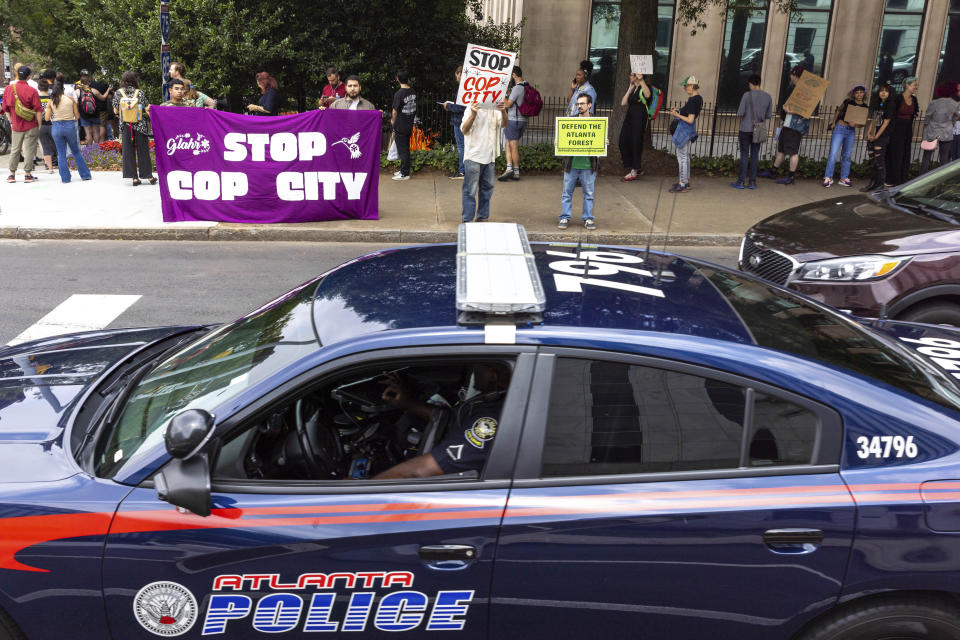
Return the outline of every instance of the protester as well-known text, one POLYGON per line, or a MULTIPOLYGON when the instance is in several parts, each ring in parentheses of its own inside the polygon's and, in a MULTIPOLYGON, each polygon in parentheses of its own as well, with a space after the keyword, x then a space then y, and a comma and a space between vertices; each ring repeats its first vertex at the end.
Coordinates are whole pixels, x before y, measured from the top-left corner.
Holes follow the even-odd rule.
POLYGON ((139 186, 142 179, 147 179, 152 186, 158 182, 153 175, 153 167, 149 152, 148 129, 143 114, 149 114, 149 107, 144 94, 139 88, 139 79, 135 71, 129 70, 122 75, 119 89, 114 93, 113 104, 114 112, 121 118, 121 151, 123 172, 122 178, 132 178, 132 186, 139 186), (123 112, 139 114, 139 120, 133 121, 136 117, 124 116, 123 112))
POLYGON ((25 175, 24 182, 30 183, 38 180, 32 173, 40 129, 39 120, 42 107, 38 91, 29 85, 28 81, 32 73, 30 67, 22 64, 17 70, 17 81, 8 84, 3 93, 2 110, 7 113, 12 131, 9 164, 9 174, 7 181, 12 183, 16 181, 15 175, 21 158, 23 158, 25 175))
MULTIPOLYGON (((182 80, 177 78, 170 81, 168 89, 169 90, 170 100, 164 102, 159 106, 194 106, 184 98, 187 92, 187 84, 182 80)), ((129 93, 125 93, 125 97, 132 97, 129 93)))
POLYGON ((347 91, 345 84, 341 82, 339 71, 333 66, 327 67, 326 74, 328 84, 323 87, 318 104, 319 109, 323 110, 329 107, 338 99, 342 98, 346 95, 347 91))
POLYGON ((505 143, 506 167, 504 172, 498 179, 499 181, 514 180, 519 180, 520 163, 519 152, 519 140, 522 136, 527 124, 527 118, 520 111, 520 107, 523 103, 527 82, 523 80, 521 67, 514 66, 512 72, 512 78, 514 85, 505 104, 508 115, 508 124, 505 130, 505 143))
POLYGON ((677 148, 677 156, 679 171, 679 181, 670 188, 669 192, 680 193, 690 191, 690 154, 692 143, 697 139, 696 126, 696 120, 703 106, 703 100, 699 93, 699 85, 696 77, 691 75, 686 77, 681 83, 688 96, 688 100, 679 111, 675 108, 671 108, 668 113, 676 120, 677 125, 675 130, 671 124, 673 142, 677 148))
POLYGON ((256 82, 261 91, 261 95, 258 104, 247 104, 247 110, 253 114, 273 116, 278 115, 281 104, 281 98, 276 80, 267 72, 263 71, 256 74, 256 82))
POLYGON ((481 222, 489 219, 490 202, 494 188, 495 162, 499 154, 500 129, 508 126, 508 118, 504 103, 498 103, 495 110, 482 108, 474 101, 466 111, 461 127, 464 138, 464 160, 465 176, 462 189, 462 222, 481 222))
POLYGON ((346 80, 345 87, 346 93, 345 97, 340 98, 331 103, 330 109, 363 110, 376 110, 376 107, 368 100, 361 96, 361 87, 359 77, 355 75, 349 75, 346 80))
POLYGON ((95 71, 90 78, 90 89, 94 96, 97 111, 98 127, 97 131, 98 135, 96 142, 112 139, 112 130, 109 122, 112 118, 112 110, 111 106, 113 91, 109 84, 96 79, 95 71))
POLYGON ((642 172, 642 159, 644 135, 648 118, 648 106, 652 93, 643 74, 630 73, 628 87, 620 102, 621 106, 627 107, 619 139, 619 149, 624 167, 629 172, 620 180, 625 181, 634 181, 642 172))
POLYGON ((87 69, 82 69, 80 73, 80 80, 75 84, 80 116, 80 123, 85 133, 84 142, 88 145, 100 142, 100 121, 97 109, 97 99, 91 88, 92 77, 87 69))
POLYGON ((852 107, 860 107, 868 109, 868 105, 864 101, 866 94, 866 88, 862 85, 856 85, 851 89, 843 103, 836 109, 832 123, 829 127, 833 129, 829 156, 826 165, 823 186, 828 188, 832 185, 836 162, 839 154, 841 162, 839 185, 848 187, 852 184, 849 178, 851 163, 851 156, 856 140, 857 129, 865 125, 848 122, 848 110, 852 107))
POLYGON ((83 181, 90 180, 92 176, 80 148, 77 132, 77 124, 80 115, 77 102, 71 97, 65 95, 63 85, 59 83, 55 83, 50 93, 50 100, 45 109, 45 117, 52 122, 52 135, 55 143, 58 159, 58 169, 62 184, 71 182, 71 176, 67 154, 67 149, 71 150, 79 175, 83 181))
POLYGON ((202 92, 196 89, 195 85, 185 77, 186 69, 184 64, 178 61, 170 62, 169 73, 171 80, 178 79, 183 81, 186 90, 184 96, 184 101, 190 106, 209 108, 216 108, 216 101, 202 92))
POLYGON ((915 94, 918 87, 917 79, 911 76, 904 80, 904 89, 902 93, 894 97, 895 117, 893 121, 891 134, 886 156, 887 176, 885 186, 891 186, 900 184, 908 180, 913 132, 913 122, 919 112, 919 107, 915 94))
MULTIPOLYGON (((450 112, 450 123, 453 129, 455 139, 458 152, 459 162, 457 171, 449 177, 452 179, 464 179, 464 138, 460 127, 466 107, 453 101, 445 101, 443 104, 444 109, 450 112)), ((455 75, 458 88, 459 88, 462 72, 462 65, 458 65, 455 71, 455 75)))
POLYGON ((38 83, 40 100, 42 107, 39 140, 42 151, 44 163, 49 174, 53 174, 53 157, 56 152, 56 146, 52 134, 52 123, 46 115, 46 109, 47 105, 50 101, 50 82, 46 77, 42 77, 38 83))
MULTIPOLYGON (((12 75, 14 78, 18 78, 18 73, 20 68, 24 66, 24 63, 18 62, 13 65, 12 75)), ((34 89, 38 90, 39 86, 38 82, 31 77, 27 79, 27 84, 34 89)))
POLYGON ((886 174, 886 150, 890 140, 891 126, 896 114, 893 97, 895 93, 889 84, 881 84, 877 93, 877 106, 874 110, 870 126, 867 133, 867 157, 871 167, 871 179, 868 185, 860 189, 861 192, 868 192, 883 188, 886 174))
MULTIPOLYGON (((794 183, 799 161, 799 154, 803 136, 808 133, 810 120, 794 112, 784 104, 780 108, 782 123, 778 140, 777 153, 774 160, 772 171, 768 170, 758 173, 759 177, 775 178, 785 158, 789 158, 789 173, 775 182, 779 184, 789 185, 794 183)), ((794 86, 804 71, 804 66, 796 65, 790 72, 789 81, 790 87, 794 86)))
POLYGON ((741 118, 738 131, 738 137, 740 156, 738 179, 729 186, 738 189, 757 189, 756 181, 758 169, 761 142, 754 142, 754 133, 755 125, 760 124, 766 127, 766 121, 772 117, 772 97, 766 92, 761 89, 761 76, 753 73, 748 79, 748 89, 743 95, 740 102, 737 115, 741 118))
MULTIPOLYGON (((593 214, 595 181, 599 169, 600 161, 600 156, 567 156, 562 159, 563 174, 563 189, 561 199, 561 212, 558 223, 558 229, 567 229, 572 213, 572 200, 573 192, 579 182, 583 196, 582 222, 586 230, 595 230, 596 226, 593 214)), ((591 97, 585 93, 577 97, 578 117, 590 117, 590 111, 592 104, 591 97)))
POLYGON ((591 115, 595 114, 595 105, 597 93, 594 87, 590 84, 589 79, 594 65, 588 60, 582 60, 572 82, 571 89, 568 99, 568 104, 566 115, 572 117, 577 115, 577 108, 576 104, 578 96, 582 94, 590 95, 591 99, 591 115))
MULTIPOLYGON (((945 164, 953 159, 951 154, 954 135, 953 131, 957 112, 957 103, 953 98, 957 91, 956 82, 943 82, 936 88, 935 97, 928 106, 926 112, 923 139, 930 146, 939 148, 938 158, 941 165, 945 164)), ((922 156, 920 170, 921 175, 929 170, 934 148, 924 148, 922 156)))
POLYGON ((397 70, 395 78, 401 88, 395 93, 392 105, 391 122, 400 162, 400 170, 393 176, 393 180, 410 180, 410 139, 412 134, 417 106, 417 97, 415 92, 408 83, 410 74, 404 70, 397 70))

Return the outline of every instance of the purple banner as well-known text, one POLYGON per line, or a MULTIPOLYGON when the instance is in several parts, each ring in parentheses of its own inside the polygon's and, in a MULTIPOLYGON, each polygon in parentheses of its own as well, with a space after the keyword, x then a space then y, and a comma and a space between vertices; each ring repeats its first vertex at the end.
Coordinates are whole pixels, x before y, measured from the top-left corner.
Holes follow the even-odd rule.
POLYGON ((381 115, 380 111, 320 110, 297 115, 266 117, 233 114, 198 108, 152 106, 150 112, 155 138, 156 163, 160 181, 164 222, 199 220, 249 223, 305 222, 347 219, 378 219, 378 190, 381 137, 381 115))

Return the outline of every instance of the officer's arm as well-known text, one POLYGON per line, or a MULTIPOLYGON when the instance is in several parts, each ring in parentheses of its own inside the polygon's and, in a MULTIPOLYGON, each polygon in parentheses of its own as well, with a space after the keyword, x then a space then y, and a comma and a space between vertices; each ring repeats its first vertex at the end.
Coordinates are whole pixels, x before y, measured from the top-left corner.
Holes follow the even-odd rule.
POLYGON ((398 464, 375 476, 374 479, 424 478, 441 475, 444 473, 431 453, 427 452, 398 464))

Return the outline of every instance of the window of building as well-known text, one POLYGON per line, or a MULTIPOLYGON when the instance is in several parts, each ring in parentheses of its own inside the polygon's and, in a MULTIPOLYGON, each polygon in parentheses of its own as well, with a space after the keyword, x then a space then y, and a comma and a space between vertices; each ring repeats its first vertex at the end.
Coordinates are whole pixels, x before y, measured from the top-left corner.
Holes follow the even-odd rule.
POLYGON ((938 75, 938 83, 950 80, 960 80, 960 0, 951 0, 943 42, 939 56, 938 75))
MULTIPOLYGON (((597 101, 599 106, 608 107, 612 105, 616 71, 621 9, 619 0, 595 0, 592 6, 592 12, 589 53, 588 57, 593 65, 593 73, 591 82, 597 91, 598 96, 597 101)), ((665 88, 668 78, 673 26, 675 0, 658 0, 658 17, 654 59, 654 73, 652 81, 655 86, 665 88)))
POLYGON ((762 69, 767 17, 767 3, 762 0, 731 0, 727 13, 723 47, 718 84, 717 101, 720 107, 736 107, 739 103, 741 96, 747 87, 747 79, 754 74, 760 74, 762 69))
POLYGON ((874 86, 884 83, 890 83, 898 91, 902 90, 904 78, 915 76, 925 4, 926 0, 886 0, 885 8, 878 49, 874 80, 874 86))
POLYGON ((786 47, 781 71, 780 86, 781 103, 789 96, 789 75, 792 68, 799 64, 812 73, 823 76, 833 0, 797 0, 797 9, 791 12, 786 47))

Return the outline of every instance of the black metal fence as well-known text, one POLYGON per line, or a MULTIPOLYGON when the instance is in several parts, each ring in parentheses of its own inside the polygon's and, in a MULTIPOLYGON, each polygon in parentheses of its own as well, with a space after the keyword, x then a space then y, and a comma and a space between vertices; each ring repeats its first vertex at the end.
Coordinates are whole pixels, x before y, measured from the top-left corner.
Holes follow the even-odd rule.
MULTIPOLYGON (((700 157, 720 157, 726 155, 739 156, 738 136, 740 119, 735 108, 719 107, 711 103, 706 103, 697 120, 698 138, 693 144, 692 155, 700 157)), ((527 126, 520 144, 527 145, 541 143, 554 144, 554 118, 566 115, 567 98, 545 95, 543 108, 540 114, 527 120, 527 126)), ((832 131, 828 128, 832 121, 837 106, 821 105, 811 120, 808 134, 803 138, 800 155, 805 158, 818 159, 829 157, 832 131)), ((453 133, 449 121, 450 114, 438 103, 453 97, 418 96, 418 116, 422 129, 438 134, 435 143, 443 145, 453 144, 453 133)), ((669 132, 671 118, 665 113, 671 106, 682 107, 682 102, 664 105, 660 115, 649 124, 654 148, 673 153, 674 149, 669 132)), ((775 116, 769 127, 769 138, 761 149, 761 158, 772 158, 776 152, 775 132, 781 124, 779 116, 775 116)), ((923 111, 914 124, 914 141, 911 160, 919 160, 922 154, 919 143, 923 128, 923 111)), ((852 158, 854 163, 866 160, 866 141, 858 134, 852 158)), ((596 115, 612 117, 613 109, 597 108, 596 115)))

